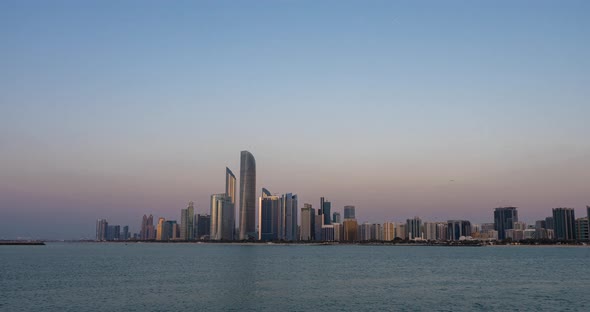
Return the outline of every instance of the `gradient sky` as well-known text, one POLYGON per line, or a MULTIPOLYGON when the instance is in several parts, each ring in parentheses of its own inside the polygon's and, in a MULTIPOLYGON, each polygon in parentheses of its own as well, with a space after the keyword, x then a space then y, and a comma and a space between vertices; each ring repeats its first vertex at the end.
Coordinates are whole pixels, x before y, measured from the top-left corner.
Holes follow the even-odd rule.
POLYGON ((130 225, 137 232, 143 213, 177 220, 187 201, 194 200, 199 213, 209 212, 209 195, 224 191, 225 165, 239 177, 239 154, 244 148, 252 152, 257 162, 257 190, 265 187, 274 193, 292 192, 317 207, 321 195, 328 198, 337 212, 346 204, 356 205, 359 221, 381 222, 419 216, 426 220, 468 219, 475 223, 492 221, 492 208, 502 205, 518 205, 521 219, 529 222, 550 215, 552 207, 575 207, 579 216, 590 201, 590 1, 15 1, 5 0, 0 1, 0 238, 26 237, 56 239, 94 238, 96 218, 107 218, 111 224, 130 225))

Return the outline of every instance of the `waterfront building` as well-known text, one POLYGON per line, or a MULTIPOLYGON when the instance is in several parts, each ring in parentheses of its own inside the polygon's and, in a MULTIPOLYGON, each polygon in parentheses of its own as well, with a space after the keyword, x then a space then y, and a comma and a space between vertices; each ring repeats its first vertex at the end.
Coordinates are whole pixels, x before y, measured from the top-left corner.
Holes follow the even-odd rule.
POLYGON ((147 240, 147 217, 144 213, 142 220, 142 223, 141 223, 139 236, 141 240, 147 240))
POLYGON ((447 240, 453 241, 457 241, 461 239, 461 237, 465 238, 471 236, 471 225, 469 221, 465 220, 448 220, 447 223, 447 240))
POLYGON ((334 241, 342 241, 344 233, 343 232, 343 227, 341 223, 332 223, 332 225, 334 232, 334 241))
POLYGON ((536 237, 536 229, 532 228, 528 228, 523 231, 523 239, 535 239, 536 237))
POLYGON ((332 216, 332 222, 335 223, 340 223, 342 222, 341 215, 339 212, 334 212, 332 216))
POLYGON ((321 230, 322 231, 321 236, 323 241, 335 241, 335 232, 334 227, 331 223, 330 225, 322 225, 321 230))
POLYGON ((315 241, 322 241, 323 239, 322 234, 322 230, 324 215, 320 215, 320 210, 318 210, 318 215, 315 215, 314 218, 314 234, 313 236, 315 241))
POLYGON ((298 229, 298 199, 297 195, 291 193, 287 193, 281 196, 281 210, 285 220, 280 223, 284 225, 284 231, 281 232, 279 239, 283 239, 287 241, 294 241, 298 240, 297 227, 298 229))
POLYGON ((552 208, 553 215, 555 238, 558 240, 571 240, 575 239, 575 214, 573 208, 552 208))
POLYGON ((267 189, 263 188, 262 191, 262 195, 259 199, 259 240, 270 241, 280 239, 280 234, 283 230, 282 223, 282 213, 280 202, 280 198, 277 196, 273 196, 267 189))
POLYGON ((153 215, 150 214, 146 222, 145 240, 155 240, 156 238, 156 229, 154 225, 154 219, 153 215))
POLYGON ((576 239, 585 241, 589 240, 589 218, 587 217, 583 217, 585 218, 580 218, 576 219, 576 239))
POLYGON ((406 229, 407 225, 406 223, 399 223, 395 228, 395 234, 396 238, 401 238, 399 239, 405 240, 407 237, 407 233, 406 229))
POLYGON ((116 241, 120 240, 120 226, 118 225, 109 225, 107 226, 106 239, 108 241, 116 241))
POLYGON ((448 226, 446 222, 436 222, 436 240, 442 241, 446 241, 447 239, 447 230, 448 226))
POLYGON ((127 225, 123 227, 123 231, 121 237, 122 240, 128 240, 130 239, 129 226, 127 226, 127 225))
POLYGON ((423 226, 424 230, 424 238, 427 240, 433 241, 437 240, 437 223, 433 222, 424 222, 423 226))
POLYGON ((164 236, 163 237, 164 230, 164 226, 165 218, 161 217, 158 220, 156 231, 156 240, 158 241, 162 241, 164 236))
POLYGON ((219 194, 212 194, 211 199, 210 207, 211 222, 210 239, 215 240, 234 240, 234 219, 235 213, 233 204, 231 202, 231 197, 224 193, 219 194))
POLYGON ((197 214, 196 221, 197 226, 196 229, 196 236, 194 236, 198 239, 208 239, 210 235, 211 231, 211 216, 209 215, 205 215, 197 214))
POLYGON ((347 205, 349 206, 344 206, 344 219, 355 219, 355 206, 347 205))
POLYGON ((407 219, 406 224, 407 237, 411 240, 416 239, 421 239, 422 237, 421 232, 422 220, 418 217, 417 216, 412 219, 407 219))
POLYGON ((309 204, 304 204, 304 206, 301 210, 301 218, 300 239, 303 241, 309 241, 313 240, 314 236, 315 226, 315 209, 309 204))
POLYGON ((518 214, 517 207, 499 207, 494 209, 494 230, 498 231, 498 239, 502 240, 506 238, 505 231, 513 228, 514 222, 518 222, 518 214))
POLYGON ((527 229, 527 225, 526 223, 521 221, 518 221, 513 223, 513 227, 512 228, 516 230, 523 230, 523 231, 527 229))
POLYGON ((358 224, 356 220, 357 219, 345 219, 343 222, 343 226, 344 236, 343 240, 349 242, 353 242, 358 240, 358 224))
POLYGON ((241 151, 240 174, 240 206, 239 213, 240 217, 239 236, 240 240, 254 239, 256 236, 256 197, 255 193, 256 187, 256 166, 254 157, 249 151, 241 151))
POLYGON ((182 240, 193 240, 195 231, 194 230, 194 203, 191 201, 186 209, 181 209, 180 238, 182 240))
POLYGON ((106 219, 98 219, 96 223, 96 241, 106 241, 107 239, 107 231, 108 223, 106 219))
POLYGON ((320 197, 320 203, 319 214, 323 216, 323 225, 327 225, 331 224, 331 202, 327 201, 326 201, 324 197, 320 197))
POLYGON ((371 227, 371 236, 370 240, 379 241, 383 241, 383 226, 380 224, 372 224, 371 227))
POLYGON ((360 235, 360 240, 363 241, 370 241, 371 239, 371 228, 372 224, 366 222, 362 224, 361 223, 359 231, 360 235))
POLYGON ((395 223, 393 222, 385 222, 383 225, 383 240, 388 241, 393 241, 395 238, 395 223))

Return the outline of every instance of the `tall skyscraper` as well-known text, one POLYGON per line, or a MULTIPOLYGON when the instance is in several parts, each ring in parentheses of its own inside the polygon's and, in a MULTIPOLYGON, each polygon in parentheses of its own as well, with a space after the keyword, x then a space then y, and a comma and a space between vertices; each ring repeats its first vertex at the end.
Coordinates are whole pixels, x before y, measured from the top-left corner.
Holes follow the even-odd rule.
POLYGON ((240 240, 252 239, 256 239, 256 197, 255 193, 256 187, 256 166, 254 157, 249 151, 241 151, 240 174, 240 207, 239 212, 240 216, 239 237, 240 240))
POLYGON ((123 229, 121 237, 122 240, 128 240, 130 238, 129 227, 130 226, 124 226, 123 229))
POLYGON ((585 218, 580 218, 576 219, 575 225, 576 231, 575 229, 576 235, 576 240, 584 241, 588 241, 589 239, 589 218, 587 217, 583 217, 585 218))
POLYGON ((318 214, 313 218, 315 218, 314 223, 314 230, 313 239, 316 241, 321 241, 323 240, 322 233, 323 220, 324 215, 320 215, 319 213, 320 211, 318 208, 318 214))
POLYGON ((344 219, 355 219, 355 206, 344 206, 344 219))
POLYGON ((304 204, 304 208, 301 208, 301 230, 300 236, 302 241, 308 241, 313 240, 314 236, 315 226, 315 209, 309 204, 304 204))
POLYGON ((407 237, 410 239, 421 239, 422 237, 421 232, 422 220, 418 217, 417 216, 412 219, 407 219, 406 223, 407 227, 406 226, 407 233, 407 237))
POLYGON ((156 233, 154 225, 153 217, 154 216, 150 214, 148 218, 147 217, 146 238, 148 240, 155 240, 156 238, 156 233))
POLYGON ((229 196, 224 193, 221 194, 215 194, 211 196, 211 208, 210 212, 211 216, 211 222, 210 239, 215 240, 234 240, 234 225, 235 213, 229 196))
POLYGON ((236 178, 232 171, 228 168, 226 166, 226 174, 225 191, 226 195, 230 197, 232 204, 236 205, 236 178))
POLYGON ((514 222, 518 222, 518 216, 517 207, 500 207, 494 209, 494 223, 495 229, 498 233, 498 239, 502 240, 506 238, 505 231, 513 228, 514 222))
POLYGON ((194 203, 191 201, 186 209, 182 209, 181 212, 180 237, 181 240, 194 240, 194 203))
POLYGON ((575 240, 575 214, 573 208, 552 208, 553 215, 554 227, 555 238, 558 240, 575 240))
POLYGON ((331 223, 331 204, 329 201, 325 201, 325 197, 321 197, 320 200, 320 206, 318 215, 322 215, 323 219, 323 224, 326 225, 330 225, 331 223))
POLYGON ((141 225, 140 230, 140 240, 147 240, 147 230, 147 216, 144 214, 143 216, 141 225))
POLYGON ((298 240, 297 230, 298 226, 298 196, 291 193, 286 193, 281 198, 281 210, 284 216, 284 234, 278 239, 283 239, 289 241, 293 241, 298 240))
POLYGON ((164 225, 165 219, 161 217, 158 220, 157 228, 156 233, 156 240, 160 241, 164 240, 165 237, 166 239, 166 235, 164 233, 164 225))
POLYGON ((106 219, 98 219, 96 223, 96 241, 106 241, 107 239, 107 235, 108 223, 106 219))
POLYGON ((282 225, 282 218, 280 198, 271 194, 267 189, 263 188, 262 191, 262 195, 259 199, 259 235, 258 239, 266 241, 276 240, 280 239, 280 234, 283 228, 282 225))

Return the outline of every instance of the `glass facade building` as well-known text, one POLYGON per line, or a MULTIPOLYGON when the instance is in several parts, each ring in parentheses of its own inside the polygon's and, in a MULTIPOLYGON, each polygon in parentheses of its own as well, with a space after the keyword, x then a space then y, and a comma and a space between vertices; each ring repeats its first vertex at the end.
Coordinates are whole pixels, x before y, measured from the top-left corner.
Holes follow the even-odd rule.
POLYGON ((256 166, 254 157, 249 151, 241 151, 240 172, 240 202, 239 213, 240 217, 239 236, 239 240, 256 239, 256 166))

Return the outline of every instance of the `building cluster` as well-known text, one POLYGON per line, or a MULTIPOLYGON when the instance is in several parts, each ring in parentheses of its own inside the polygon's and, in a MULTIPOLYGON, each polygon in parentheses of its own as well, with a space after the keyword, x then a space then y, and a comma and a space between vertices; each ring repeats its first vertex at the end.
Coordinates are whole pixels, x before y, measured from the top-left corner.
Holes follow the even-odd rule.
POLYGON ((256 205, 256 166, 254 156, 248 151, 241 151, 239 191, 236 187, 236 177, 228 167, 225 172, 225 192, 210 195, 209 214, 195 214, 194 202, 190 202, 186 208, 181 209, 180 222, 159 218, 155 225, 153 215, 144 215, 139 233, 130 234, 128 226, 111 225, 104 219, 97 220, 96 229, 96 241, 136 240, 145 241, 193 241, 197 240, 226 241, 310 241, 321 242, 340 241, 345 242, 405 240, 414 241, 508 240, 512 241, 531 240, 587 241, 589 237, 590 206, 587 206, 587 217, 575 219, 574 208, 553 208, 551 216, 529 225, 519 220, 517 207, 500 207, 494 209, 493 223, 473 224, 467 220, 449 220, 445 222, 431 222, 415 217, 404 222, 365 223, 359 224, 356 218, 355 206, 343 206, 343 217, 340 212, 332 211, 332 203, 321 196, 318 208, 306 203, 299 210, 297 195, 292 193, 273 194, 264 187, 256 205), (239 193, 238 222, 236 222, 236 199, 239 193))

